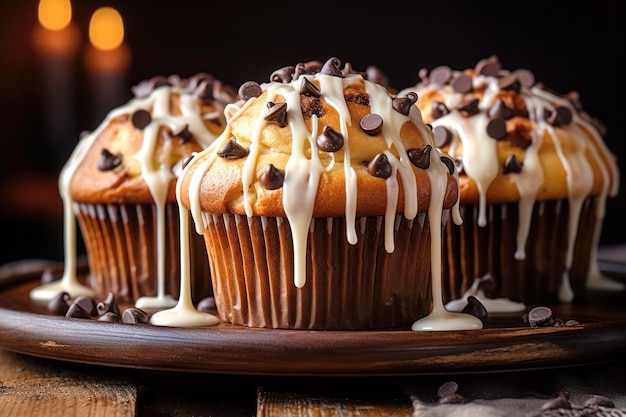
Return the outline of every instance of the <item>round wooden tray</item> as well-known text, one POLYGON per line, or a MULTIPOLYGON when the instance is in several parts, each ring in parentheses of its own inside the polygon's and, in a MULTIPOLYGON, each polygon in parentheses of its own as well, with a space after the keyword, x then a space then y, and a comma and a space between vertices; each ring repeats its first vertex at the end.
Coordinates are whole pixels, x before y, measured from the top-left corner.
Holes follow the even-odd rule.
POLYGON ((45 263, 32 261, 16 265, 9 273, 0 274, 0 347, 24 354, 71 362, 117 367, 183 372, 272 375, 400 375, 491 372, 571 366, 611 361, 622 357, 626 347, 626 308, 622 307, 625 293, 619 292, 590 292, 581 303, 551 306, 556 318, 578 320, 581 325, 554 327, 532 328, 523 322, 521 313, 491 316, 484 330, 416 332, 406 328, 365 331, 322 331, 255 329, 222 323, 206 328, 174 328, 145 325, 111 323, 54 316, 47 313, 45 303, 31 301, 27 293, 39 283, 45 263))

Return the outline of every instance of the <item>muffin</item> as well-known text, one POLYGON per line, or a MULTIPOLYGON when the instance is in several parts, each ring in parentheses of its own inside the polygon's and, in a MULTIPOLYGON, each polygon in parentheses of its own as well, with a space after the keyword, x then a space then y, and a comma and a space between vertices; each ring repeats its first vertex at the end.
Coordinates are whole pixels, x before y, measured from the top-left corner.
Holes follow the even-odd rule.
POLYGON ((415 93, 396 97, 375 66, 361 73, 334 57, 325 62, 313 61, 275 70, 268 83, 246 82, 239 89, 240 98, 223 134, 208 148, 191 159, 180 178, 180 203, 191 211, 197 232, 204 236, 209 259, 216 306, 221 320, 238 325, 267 328, 343 330, 386 328, 409 325, 429 312, 432 300, 431 277, 437 282, 443 212, 457 204, 458 188, 452 160, 436 151, 432 131, 423 123, 415 102, 415 93))
MULTIPOLYGON (((166 307, 172 305, 178 295, 180 279, 179 214, 175 190, 176 180, 182 169, 182 159, 189 154, 206 148, 225 128, 225 106, 236 99, 236 90, 222 83, 209 74, 199 73, 189 78, 156 76, 133 87, 134 99, 111 111, 97 129, 83 137, 66 166, 60 184, 70 196, 84 241, 89 268, 88 282, 97 297, 104 297, 111 293, 121 302, 133 303, 142 297, 142 307, 166 307)), ((191 239, 191 274, 193 278, 193 295, 196 300, 211 294, 211 287, 207 257, 202 237, 193 235, 191 239)))
POLYGON ((596 249, 607 197, 616 195, 619 187, 619 177, 616 158, 603 141, 604 125, 584 112, 577 92, 561 95, 536 82, 533 73, 527 69, 503 70, 497 55, 478 61, 476 67, 458 71, 444 65, 419 72, 421 80, 415 87, 402 91, 418 93, 417 105, 426 122, 432 125, 437 148, 454 158, 459 172, 461 225, 451 225, 445 229, 443 270, 444 296, 448 301, 459 298, 479 279, 489 275, 491 284, 485 287, 488 298, 501 297, 524 303, 567 303, 583 297, 587 278, 593 269, 590 262, 596 249))

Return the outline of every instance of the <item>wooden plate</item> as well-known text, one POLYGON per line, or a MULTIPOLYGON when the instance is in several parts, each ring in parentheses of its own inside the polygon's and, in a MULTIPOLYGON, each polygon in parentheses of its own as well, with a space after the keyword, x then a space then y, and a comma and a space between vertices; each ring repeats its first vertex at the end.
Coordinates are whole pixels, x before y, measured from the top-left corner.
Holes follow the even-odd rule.
POLYGON ((400 375, 490 372, 570 366, 610 361, 622 358, 626 347, 626 308, 622 307, 625 295, 620 292, 589 292, 583 302, 567 305, 551 306, 556 317, 566 320, 576 319, 581 325, 555 327, 531 328, 522 321, 522 314, 491 316, 484 330, 414 332, 407 328, 365 331, 321 331, 254 329, 222 323, 206 328, 172 328, 147 325, 121 324, 54 316, 47 313, 45 304, 31 301, 27 293, 38 284, 45 264, 33 261, 15 265, 10 271, 0 274, 0 347, 20 353, 64 361, 118 367, 183 372, 271 375, 400 375))

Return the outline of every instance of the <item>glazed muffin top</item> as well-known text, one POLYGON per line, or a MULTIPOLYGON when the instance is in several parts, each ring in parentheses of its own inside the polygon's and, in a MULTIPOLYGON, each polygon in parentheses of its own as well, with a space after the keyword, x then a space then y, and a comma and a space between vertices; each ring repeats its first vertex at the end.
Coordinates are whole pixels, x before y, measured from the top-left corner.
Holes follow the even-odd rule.
POLYGON ((461 203, 475 204, 502 203, 529 200, 581 199, 591 195, 616 195, 619 187, 619 176, 615 157, 607 148, 602 136, 605 132, 604 125, 584 112, 577 92, 561 95, 536 82, 533 73, 526 69, 510 71, 503 69, 497 55, 478 61, 475 67, 459 71, 444 65, 428 70, 424 69, 419 72, 421 81, 414 87, 401 92, 416 92, 419 98, 417 103, 426 123, 432 124, 438 148, 455 159, 459 173, 461 203))
POLYGON ((73 200, 85 203, 114 203, 147 204, 156 201, 176 202, 175 181, 181 171, 181 159, 210 145, 224 129, 226 124, 224 113, 225 106, 236 99, 236 90, 206 73, 199 73, 189 78, 157 76, 139 83, 132 88, 134 98, 127 103, 111 111, 95 131, 85 132, 65 168, 65 179, 69 181, 69 191, 73 200))
POLYGON ((396 96, 381 72, 372 66, 365 72, 356 72, 348 62, 344 67, 339 59, 331 58, 327 62, 313 61, 282 68, 273 72, 268 83, 246 82, 239 89, 240 101, 226 108, 230 118, 223 134, 208 148, 194 157, 182 176, 181 201, 198 218, 199 211, 257 216, 295 217, 299 216, 326 217, 346 216, 350 220, 360 216, 405 214, 409 219, 428 210, 433 199, 439 210, 452 207, 458 200, 458 188, 451 159, 440 154, 435 147, 433 132, 423 122, 415 103, 417 96, 413 93, 396 96))

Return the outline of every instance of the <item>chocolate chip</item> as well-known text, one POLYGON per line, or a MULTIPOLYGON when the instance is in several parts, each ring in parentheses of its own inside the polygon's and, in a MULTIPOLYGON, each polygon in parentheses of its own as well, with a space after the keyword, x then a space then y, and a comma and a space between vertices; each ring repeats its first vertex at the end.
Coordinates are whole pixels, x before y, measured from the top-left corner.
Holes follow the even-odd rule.
POLYGON ((413 92, 408 92, 405 96, 393 98, 392 103, 393 108, 400 113, 408 117, 411 107, 418 101, 418 95, 413 92))
POLYGON ((546 402, 542 405, 541 410, 544 411, 548 410, 565 409, 571 409, 571 403, 563 396, 559 396, 546 402))
POLYGON ((300 94, 304 94, 304 95, 316 98, 318 98, 322 95, 320 91, 315 84, 312 83, 308 78, 304 77, 303 77, 300 88, 300 94))
POLYGON ((463 160, 459 157, 458 157, 454 159, 454 163, 456 166, 457 172, 460 174, 465 174, 463 160))
POLYGON ((456 165, 454 161, 453 161, 451 157, 443 155, 441 155, 440 159, 447 167, 451 175, 454 175, 456 165))
POLYGON ((534 75, 530 70, 526 69, 518 69, 512 72, 512 74, 516 76, 520 83, 522 87, 528 88, 532 87, 535 83, 535 79, 534 75))
POLYGON ((499 73, 501 66, 498 57, 493 55, 488 58, 483 59, 479 61, 475 67, 475 72, 481 75, 496 77, 499 73))
POLYGON ((352 66, 350 62, 346 62, 343 69, 341 70, 342 74, 342 78, 352 74, 359 74, 364 78, 366 78, 366 75, 359 71, 355 70, 352 66))
POLYGON ((71 318, 90 319, 91 315, 82 308, 79 304, 74 303, 69 306, 68 310, 65 315, 65 317, 71 318))
POLYGON ((137 308, 132 307, 125 309, 122 315, 122 322, 129 324, 143 324, 148 323, 148 314, 144 310, 137 308))
POLYGON ((528 322, 532 327, 536 327, 549 326, 553 323, 553 316, 552 311, 549 307, 543 306, 538 306, 530 310, 528 314, 528 322))
POLYGON ((277 169, 273 164, 269 164, 266 170, 260 175, 259 180, 260 185, 264 188, 268 190, 275 190, 280 188, 283 186, 284 178, 284 171, 277 169))
POLYGON ((497 286, 496 281, 493 275, 489 272, 488 272, 474 279, 479 289, 481 289, 487 294, 495 292, 497 286))
POLYGON ((91 297, 82 295, 77 297, 73 302, 73 304, 77 304, 81 306, 85 312, 86 312, 92 317, 97 315, 98 313, 96 305, 96 300, 91 297))
POLYGON ((369 135, 374 136, 381 132, 383 125, 383 120, 381 116, 375 113, 371 113, 363 117, 360 122, 360 126, 363 131, 369 135))
POLYGON ((270 101, 267 104, 268 111, 264 118, 265 120, 270 121, 276 121, 281 128, 286 125, 287 117, 287 105, 285 102, 275 103, 270 101))
POLYGON ((390 84, 389 79, 385 73, 376 66, 368 66, 366 69, 366 74, 368 80, 383 86, 388 87, 390 84))
POLYGON ((271 74, 270 79, 273 82, 288 83, 292 81, 292 77, 295 69, 293 66, 286 66, 276 70, 271 74))
POLYGON ((573 326, 580 325, 580 322, 576 320, 572 319, 568 320, 562 325, 566 326, 573 326))
POLYGON ((196 97, 201 100, 213 100, 213 93, 214 79, 206 79, 201 81, 193 91, 192 94, 196 97))
POLYGON ((109 171, 114 169, 119 166, 122 162, 122 154, 115 155, 110 152, 107 149, 103 148, 97 166, 100 171, 109 171))
POLYGON ((131 86, 131 91, 136 98, 143 98, 148 96, 157 88, 162 86, 166 86, 173 85, 170 80, 170 79, 163 76, 155 76, 150 79, 141 81, 140 83, 132 87, 131 86))
POLYGON ((505 102, 501 99, 498 99, 492 107, 488 111, 488 116, 491 118, 501 118, 507 120, 513 117, 513 112, 510 108, 506 106, 505 102))
POLYGON ((462 404, 465 402, 465 398, 459 394, 455 393, 453 393, 440 398, 438 401, 439 404, 462 404))
POLYGON ((470 93, 473 89, 473 80, 469 75, 465 74, 461 74, 454 78, 451 84, 455 92, 463 94, 470 93))
POLYGON ((182 168, 183 170, 196 155, 196 153, 195 152, 185 156, 182 160, 182 168))
POLYGON ((249 151, 237 143, 233 136, 221 149, 217 151, 217 155, 222 158, 230 160, 239 159, 244 157, 248 155, 249 151))
POLYGON ((572 114, 571 110, 567 107, 563 106, 559 106, 553 110, 545 109, 545 118, 547 122, 553 126, 564 126, 570 124, 572 121, 572 114))
POLYGON ((487 310, 481 302, 474 296, 470 295, 467 299, 467 304, 462 310, 463 313, 469 314, 477 318, 485 325, 487 318, 488 314, 487 310))
POLYGON ((258 97, 262 94, 262 90, 260 85, 254 81, 247 81, 241 85, 238 91, 240 98, 247 101, 251 98, 258 97))
POLYGON ((328 59, 321 69, 320 72, 321 74, 325 74, 333 76, 341 77, 343 76, 342 72, 340 68, 342 62, 338 58, 334 57, 328 59))
POLYGON ((316 141, 318 146, 322 151, 327 152, 335 152, 342 148, 344 143, 344 138, 343 134, 337 131, 330 126, 325 126, 323 130, 321 135, 319 135, 316 141))
POLYGON ((503 174, 516 173, 520 173, 522 170, 522 163, 519 162, 515 154, 512 154, 507 157, 505 161, 503 170, 503 174))
POLYGON ((438 388, 437 396, 440 398, 444 397, 448 395, 455 394, 458 392, 458 384, 454 381, 448 381, 444 383, 438 388))
POLYGON ((150 112, 146 110, 141 109, 134 112, 131 118, 133 124, 135 128, 142 130, 151 123, 152 120, 150 112))
POLYGON ((429 80, 431 82, 438 85, 446 85, 450 80, 452 76, 452 70, 450 67, 443 65, 444 66, 439 66, 435 68, 430 71, 429 80))
POLYGON ((201 299, 196 308, 200 311, 203 312, 214 312, 217 308, 215 301, 215 298, 211 296, 201 299))
POLYGON ((105 312, 105 313, 101 315, 98 319, 98 321, 107 322, 119 323, 120 319, 119 315, 113 312, 105 312))
POLYGON ((450 130, 444 126, 434 126, 433 131, 435 138, 435 146, 439 148, 445 146, 451 142, 453 136, 450 130))
POLYGON ((463 116, 468 117, 476 114, 480 112, 479 106, 479 101, 476 97, 471 99, 465 100, 458 105, 457 109, 463 116))
POLYGON ((427 145, 421 148, 412 148, 407 150, 407 154, 412 164, 417 167, 423 169, 428 169, 430 165, 430 156, 432 148, 431 145, 427 145))
POLYGON ((65 316, 69 308, 69 303, 70 297, 69 293, 65 292, 59 292, 49 301, 47 305, 47 309, 51 314, 65 316))
POLYGON ((486 128, 486 131, 489 137, 498 140, 503 139, 507 134, 506 123, 504 119, 500 118, 493 118, 488 121, 486 128))
POLYGON ((615 404, 608 398, 600 395, 593 395, 584 401, 583 406, 586 407, 597 407, 599 406, 607 408, 615 408, 615 404))
POLYGON ((378 154, 370 161, 367 167, 368 172, 372 175, 379 178, 389 178, 392 173, 392 168, 390 162, 385 154, 378 154))
POLYGON ((498 87, 502 90, 512 91, 519 94, 521 88, 521 84, 517 77, 513 74, 508 74, 498 79, 498 87))
POLYGON ((190 132, 188 128, 188 124, 186 124, 177 130, 172 132, 172 135, 181 139, 182 143, 190 143, 193 137, 192 133, 190 132))
POLYGON ((100 316, 108 312, 116 313, 119 317, 121 315, 120 310, 118 306, 117 301, 113 293, 110 291, 105 300, 101 301, 102 302, 97 303, 97 311, 100 316))
POLYGON ((427 68, 422 68, 420 69, 419 69, 417 74, 419 79, 421 80, 421 83, 427 84, 429 80, 428 73, 429 72, 427 68))
POLYGON ((437 119, 450 113, 450 111, 446 105, 442 102, 440 102, 436 101, 432 103, 431 108, 431 116, 433 119, 437 119))

